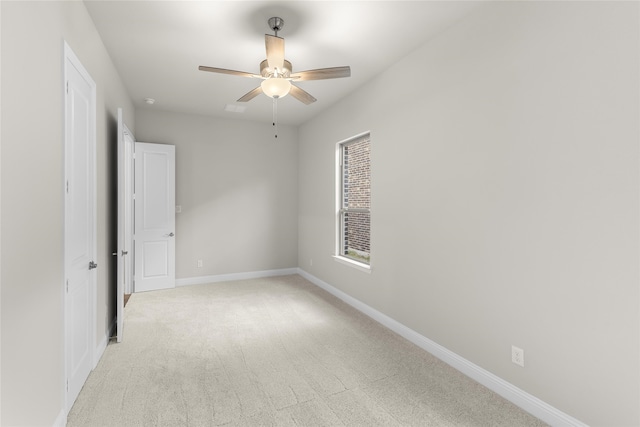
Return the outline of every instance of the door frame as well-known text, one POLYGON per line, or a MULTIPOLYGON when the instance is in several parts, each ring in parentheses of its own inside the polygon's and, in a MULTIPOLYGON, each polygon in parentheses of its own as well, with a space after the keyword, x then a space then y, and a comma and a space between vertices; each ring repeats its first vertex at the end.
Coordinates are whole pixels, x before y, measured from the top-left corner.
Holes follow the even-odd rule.
POLYGON ((117 321, 116 330, 116 341, 121 342, 123 338, 124 318, 124 293, 132 294, 133 288, 133 269, 134 265, 133 234, 134 219, 133 212, 134 194, 133 186, 133 172, 135 151, 135 136, 124 123, 123 108, 118 108, 117 113, 118 128, 117 147, 117 173, 118 201, 117 252, 113 255, 117 255, 117 281, 116 288, 117 296, 116 317, 117 321))
MULTIPOLYGON (((64 65, 62 90, 64 103, 63 122, 64 157, 63 198, 63 205, 64 209, 63 218, 63 264, 64 276, 62 286, 63 301, 64 337, 64 375, 62 379, 62 385, 65 409, 65 416, 69 413, 71 407, 68 396, 68 361, 69 355, 67 350, 69 341, 68 330, 68 301, 66 289, 66 283, 69 272, 67 254, 68 232, 67 226, 68 206, 65 187, 69 174, 67 159, 67 155, 70 151, 70 142, 67 130, 67 122, 69 118, 67 114, 68 99, 67 94, 67 84, 69 73, 69 65, 74 66, 91 87, 89 138, 89 147, 91 151, 92 165, 94 175, 93 190, 93 223, 92 232, 93 244, 91 250, 93 260, 97 259, 97 161, 96 157, 97 145, 96 115, 97 93, 96 84, 65 40, 63 49, 64 55, 63 61, 64 65)), ((96 335, 97 321, 96 317, 97 309, 97 275, 93 274, 89 290, 91 303, 88 308, 89 326, 89 355, 93 371, 96 365, 96 335)))

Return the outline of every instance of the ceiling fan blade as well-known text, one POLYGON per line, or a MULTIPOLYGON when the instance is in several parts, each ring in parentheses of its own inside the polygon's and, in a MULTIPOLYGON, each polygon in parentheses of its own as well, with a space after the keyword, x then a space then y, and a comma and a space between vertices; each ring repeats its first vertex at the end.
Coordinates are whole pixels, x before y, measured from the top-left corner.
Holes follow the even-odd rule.
POLYGON ((272 70, 278 69, 282 71, 284 68, 284 39, 276 36, 265 34, 265 41, 267 61, 269 66, 272 70))
POLYGON ((261 76, 254 74, 246 72, 225 69, 205 66, 199 66, 199 70, 204 71, 219 73, 246 77, 255 78, 260 78, 261 76))
POLYGON ((351 71, 349 66, 343 66, 341 67, 336 67, 310 70, 292 73, 290 77, 296 81, 330 79, 337 78, 350 77, 351 71))
POLYGON ((261 86, 258 86, 237 100, 237 102, 247 102, 254 98, 258 95, 262 93, 263 93, 261 86))
POLYGON ((316 98, 315 98, 307 92, 300 88, 292 84, 289 93, 291 96, 307 105, 308 105, 316 101, 316 98))

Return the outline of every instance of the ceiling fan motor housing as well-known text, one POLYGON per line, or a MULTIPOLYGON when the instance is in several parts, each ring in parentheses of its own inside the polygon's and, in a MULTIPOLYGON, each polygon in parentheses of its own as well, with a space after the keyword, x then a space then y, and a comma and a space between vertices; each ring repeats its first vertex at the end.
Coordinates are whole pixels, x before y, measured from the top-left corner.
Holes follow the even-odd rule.
MULTIPOLYGON (((269 68, 267 60, 265 58, 260 64, 260 73, 262 77, 266 78, 273 77, 274 71, 273 69, 269 68)), ((279 71, 279 77, 285 78, 289 78, 291 74, 292 69, 292 65, 289 61, 285 60, 283 64, 284 69, 279 71)))

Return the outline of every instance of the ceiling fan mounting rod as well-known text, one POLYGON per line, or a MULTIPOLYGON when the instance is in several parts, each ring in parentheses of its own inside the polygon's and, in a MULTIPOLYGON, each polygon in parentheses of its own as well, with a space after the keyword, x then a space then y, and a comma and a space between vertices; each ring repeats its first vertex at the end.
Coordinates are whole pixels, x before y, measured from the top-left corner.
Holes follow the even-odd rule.
POLYGON ((278 36, 278 32, 282 29, 284 25, 284 21, 282 18, 278 17, 271 17, 268 21, 269 28, 271 28, 275 33, 276 38, 278 36))

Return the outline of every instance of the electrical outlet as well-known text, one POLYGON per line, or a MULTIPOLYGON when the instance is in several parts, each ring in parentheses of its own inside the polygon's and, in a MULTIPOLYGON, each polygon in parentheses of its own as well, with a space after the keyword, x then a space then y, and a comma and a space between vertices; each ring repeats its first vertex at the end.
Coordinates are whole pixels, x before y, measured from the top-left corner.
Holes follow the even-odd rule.
POLYGON ((197 260, 197 268, 202 268, 203 266, 203 261, 201 260, 197 260))
POLYGON ((522 367, 524 367, 524 350, 515 346, 512 345, 512 362, 522 367))
POLYGON ((180 213, 182 212, 182 208, 181 205, 177 205, 175 211, 176 213, 180 213))

